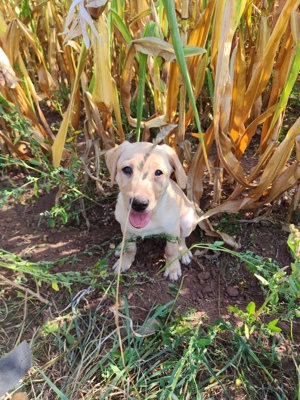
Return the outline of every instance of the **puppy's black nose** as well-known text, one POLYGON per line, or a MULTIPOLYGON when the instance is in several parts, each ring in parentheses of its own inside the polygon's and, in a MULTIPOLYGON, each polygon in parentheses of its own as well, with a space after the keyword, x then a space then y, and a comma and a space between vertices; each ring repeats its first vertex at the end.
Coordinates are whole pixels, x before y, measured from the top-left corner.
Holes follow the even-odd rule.
POLYGON ((137 196, 132 199, 131 207, 134 211, 138 212, 142 212, 146 210, 149 205, 149 200, 147 197, 143 196, 137 196))

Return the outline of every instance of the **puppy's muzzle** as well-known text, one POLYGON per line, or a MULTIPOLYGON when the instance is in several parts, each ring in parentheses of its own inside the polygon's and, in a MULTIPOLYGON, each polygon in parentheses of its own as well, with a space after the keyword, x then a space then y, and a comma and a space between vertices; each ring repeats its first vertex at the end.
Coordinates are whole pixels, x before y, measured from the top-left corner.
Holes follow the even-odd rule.
POLYGON ((137 196, 130 200, 132 210, 139 213, 145 212, 149 205, 149 199, 145 196, 137 196))

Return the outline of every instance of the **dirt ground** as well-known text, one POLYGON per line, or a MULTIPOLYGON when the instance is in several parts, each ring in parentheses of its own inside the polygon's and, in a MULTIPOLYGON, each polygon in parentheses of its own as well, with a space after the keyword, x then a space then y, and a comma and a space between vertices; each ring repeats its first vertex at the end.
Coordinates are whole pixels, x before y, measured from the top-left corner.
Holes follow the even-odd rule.
MULTIPOLYGON (((91 267, 97 262, 107 256, 121 240, 121 233, 119 225, 114 218, 115 197, 100 198, 101 205, 88 209, 87 215, 90 225, 89 230, 83 217, 79 224, 74 220, 64 225, 49 228, 46 218, 41 219, 40 213, 51 209, 55 200, 55 189, 49 193, 42 192, 39 198, 34 198, 33 193, 28 191, 25 202, 7 203, 0 211, 0 248, 35 262, 42 261, 52 261, 71 255, 78 255, 75 263, 67 263, 60 267, 56 267, 55 272, 71 269, 81 271, 91 267)), ((203 254, 198 249, 193 249, 193 262, 188 266, 183 266, 183 280, 172 284, 181 288, 176 304, 178 312, 184 312, 193 309, 199 318, 207 318, 212 322, 219 316, 237 323, 236 317, 227 310, 227 305, 235 305, 243 309, 251 300, 259 306, 264 298, 257 280, 237 258, 225 253, 210 252, 203 254)), ((164 239, 147 239, 139 242, 137 257, 130 271, 136 272, 135 285, 127 285, 128 277, 121 285, 121 292, 127 295, 132 319, 136 322, 142 322, 155 304, 165 304, 174 298, 174 286, 159 273, 164 261, 164 239)), ((240 215, 239 219, 249 218, 249 223, 241 222, 232 216, 221 216, 214 220, 230 231, 241 245, 240 252, 248 250, 260 256, 273 258, 282 267, 290 264, 292 260, 286 243, 289 232, 282 229, 280 222, 283 218, 283 206, 258 222, 251 222, 252 215, 240 215)), ((23 183, 25 178, 22 174, 0 177, 0 190, 12 184, 17 186, 23 183)), ((199 243, 212 243, 212 239, 205 237, 198 228, 187 240, 189 246, 199 243)), ((103 293, 95 291, 87 301, 97 304, 97 299, 102 298, 103 293)), ((115 258, 112 254, 109 258, 109 270, 115 262, 115 258)), ((0 267, 0 274, 8 275, 9 271, 0 267)), ((288 331, 288 327, 281 322, 281 328, 288 331)))

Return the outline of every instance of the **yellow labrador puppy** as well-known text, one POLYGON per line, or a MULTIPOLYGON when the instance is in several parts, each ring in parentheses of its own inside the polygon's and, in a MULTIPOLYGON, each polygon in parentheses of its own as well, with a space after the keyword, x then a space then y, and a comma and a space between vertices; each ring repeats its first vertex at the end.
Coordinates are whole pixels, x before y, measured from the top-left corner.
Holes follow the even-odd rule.
MULTIPOLYGON (((121 145, 107 151, 105 157, 107 166, 111 175, 112 182, 117 181, 120 191, 115 212, 116 220, 120 223, 123 234, 126 240, 132 238, 163 234, 170 236, 175 240, 168 241, 165 248, 166 262, 166 269, 164 275, 174 282, 181 276, 181 269, 178 257, 185 264, 190 263, 192 254, 188 251, 184 240, 196 227, 198 218, 192 202, 187 198, 181 189, 186 187, 187 179, 185 172, 174 150, 166 145, 157 146, 147 142, 131 143, 125 141, 121 145), (177 184, 169 178, 174 170, 177 184)), ((113 268, 117 272, 119 267, 122 271, 128 270, 134 260, 136 252, 136 242, 131 240, 126 243, 126 249, 121 258, 115 264, 113 268)))

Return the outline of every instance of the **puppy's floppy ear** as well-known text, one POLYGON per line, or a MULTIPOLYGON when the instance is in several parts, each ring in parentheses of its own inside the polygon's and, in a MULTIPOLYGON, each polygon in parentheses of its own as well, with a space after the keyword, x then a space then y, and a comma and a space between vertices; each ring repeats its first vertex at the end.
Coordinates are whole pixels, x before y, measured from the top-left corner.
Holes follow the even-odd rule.
POLYGON ((174 169, 177 182, 180 187, 180 188, 185 189, 187 184, 187 177, 182 165, 176 153, 170 146, 166 145, 161 145, 160 147, 165 151, 168 157, 169 161, 171 165, 174 169))
POLYGON ((113 148, 105 152, 105 161, 111 176, 111 182, 110 187, 112 187, 114 183, 115 178, 117 171, 117 163, 121 155, 130 145, 129 141, 124 141, 121 145, 117 145, 113 148))

